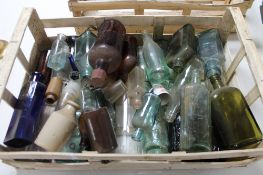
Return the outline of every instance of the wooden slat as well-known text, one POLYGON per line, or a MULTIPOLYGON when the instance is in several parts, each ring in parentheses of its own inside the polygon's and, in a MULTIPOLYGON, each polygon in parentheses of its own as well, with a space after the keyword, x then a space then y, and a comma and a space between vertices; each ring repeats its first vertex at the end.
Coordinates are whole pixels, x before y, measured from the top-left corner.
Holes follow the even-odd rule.
POLYGON ((72 171, 89 170, 132 170, 130 169, 137 170, 159 170, 164 169, 162 170, 183 169, 213 169, 224 168, 239 167, 243 167, 255 161, 257 159, 248 159, 246 160, 237 161, 229 162, 156 162, 142 161, 138 162, 130 161, 123 161, 119 162, 115 161, 105 164, 99 163, 91 163, 87 162, 83 163, 52 163, 30 162, 25 162, 9 160, 3 162, 18 168, 24 169, 45 170, 61 170, 65 171, 68 170, 72 171))
POLYGON ((154 20, 153 37, 155 40, 159 40, 163 38, 162 37, 164 32, 164 27, 165 23, 164 22, 164 18, 162 17, 155 17, 154 20))
POLYGON ((260 93, 261 98, 263 101, 263 64, 261 59, 259 55, 258 54, 256 47, 248 31, 248 29, 242 14, 239 8, 237 8, 231 7, 230 10, 234 20, 236 24, 236 28, 239 38, 243 44, 246 54, 247 61, 260 93))
POLYGON ((31 66, 27 60, 22 50, 20 48, 17 55, 17 56, 23 66, 27 73, 30 73, 32 71, 32 67, 31 66))
POLYGON ((241 47, 233 60, 228 69, 226 73, 226 83, 228 83, 231 79, 234 74, 236 69, 243 58, 244 58, 245 54, 246 54, 243 46, 241 46, 241 47))
MULTIPOLYGON (((94 10, 99 10, 120 9, 134 9, 138 8, 149 9, 172 10, 184 10, 182 9, 200 10, 212 11, 221 10, 225 10, 225 8, 230 6, 229 4, 217 5, 208 4, 196 3, 192 3, 188 2, 184 3, 173 1, 150 1, 144 0, 146 1, 75 1, 69 2, 69 6, 72 11, 77 10, 81 11, 94 10)), ((243 3, 231 4, 231 6, 238 7, 239 7, 243 10, 247 9, 247 8, 251 7, 251 2, 249 1, 244 1, 243 3)))
POLYGON ((20 45, 22 41, 23 37, 29 22, 30 22, 31 16, 34 10, 35 9, 30 8, 27 8, 23 9, 22 13, 15 28, 15 29, 7 47, 6 53, 3 59, 1 60, 0 65, 1 69, 0 70, 0 98, 2 98, 3 94, 5 91, 6 85, 8 80, 15 60, 18 52, 20 48, 20 45))
POLYGON ((14 108, 16 103, 17 99, 13 94, 14 93, 12 93, 7 89, 6 88, 2 96, 2 100, 6 101, 10 106, 14 108))
POLYGON ((258 149, 235 150, 212 152, 188 153, 182 152, 174 152, 170 154, 160 154, 159 153, 157 157, 156 154, 119 154, 115 153, 99 154, 95 152, 72 153, 50 152, 0 152, 0 158, 4 160, 17 159, 39 159, 43 160, 47 159, 48 160, 52 159, 71 160, 87 160, 91 161, 112 160, 130 160, 153 161, 171 161, 194 160, 215 159, 224 158, 247 157, 258 157, 263 156, 263 148, 256 148, 258 149))
POLYGON ((259 90, 257 86, 254 86, 249 92, 246 96, 247 97, 245 97, 248 104, 248 105, 252 105, 260 96, 260 94, 259 90))

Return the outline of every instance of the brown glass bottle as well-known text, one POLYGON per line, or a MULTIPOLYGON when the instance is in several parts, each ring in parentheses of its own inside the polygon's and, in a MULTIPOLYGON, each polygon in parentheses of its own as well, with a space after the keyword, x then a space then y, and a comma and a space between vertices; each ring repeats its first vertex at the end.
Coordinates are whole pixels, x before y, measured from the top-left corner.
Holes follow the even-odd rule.
POLYGON ((126 81, 128 77, 128 73, 136 66, 137 62, 137 49, 138 45, 137 44, 137 40, 135 37, 131 36, 127 36, 125 42, 124 40, 123 49, 123 57, 119 70, 119 74, 120 78, 124 81, 126 81))
POLYGON ((85 121, 89 140, 92 148, 100 153, 105 153, 113 151, 117 146, 116 136, 115 135, 112 124, 111 123, 110 117, 106 107, 102 107, 104 108, 100 108, 97 110, 83 113, 81 116, 85 121))
POLYGON ((116 71, 119 67, 121 63, 122 57, 122 49, 123 43, 126 33, 125 27, 124 27, 122 23, 117 20, 111 19, 109 19, 104 21, 101 25, 98 30, 98 37, 96 42, 89 52, 89 62, 94 69, 92 73, 91 80, 91 82, 92 86, 97 87, 103 87, 106 83, 107 75, 116 71))

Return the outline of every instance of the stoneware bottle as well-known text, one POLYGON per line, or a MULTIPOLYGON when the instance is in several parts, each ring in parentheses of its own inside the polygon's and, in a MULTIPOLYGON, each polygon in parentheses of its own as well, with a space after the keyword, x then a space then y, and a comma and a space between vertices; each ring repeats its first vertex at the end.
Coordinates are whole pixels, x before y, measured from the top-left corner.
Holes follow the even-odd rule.
POLYGON ((76 123, 76 119, 75 118, 76 112, 80 107, 79 105, 72 101, 67 101, 67 102, 64 108, 60 110, 53 112, 41 130, 36 140, 35 139, 35 144, 39 146, 48 151, 58 151, 66 142, 69 139, 77 125, 76 123))

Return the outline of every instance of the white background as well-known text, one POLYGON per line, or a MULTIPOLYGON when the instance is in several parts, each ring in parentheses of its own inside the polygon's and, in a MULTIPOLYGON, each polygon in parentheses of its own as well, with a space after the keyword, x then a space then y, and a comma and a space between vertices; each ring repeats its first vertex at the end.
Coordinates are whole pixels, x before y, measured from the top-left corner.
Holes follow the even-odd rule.
MULTIPOLYGON (((72 15, 68 8, 67 0, 4 0, 0 0, 0 22, 1 26, 0 31, 0 39, 9 40, 16 24, 18 18, 23 7, 32 7, 36 8, 40 18, 72 17, 72 15)), ((263 174, 263 161, 259 161, 247 167, 231 168, 227 169, 211 170, 194 170, 152 171, 138 171, 134 170, 124 171, 115 171, 111 170, 103 171, 81 171, 77 172, 63 171, 33 171, 17 170, 14 168, 4 164, 0 162, 0 175, 23 175, 28 174, 41 175, 48 174, 52 175, 65 174, 71 175, 70 174, 78 175, 76 174, 94 174, 98 175, 103 174, 123 174, 127 175, 132 174, 144 175, 149 174, 153 175, 170 174, 180 174, 185 175, 192 174, 215 175, 220 174, 224 175, 229 174, 237 174, 241 175, 254 174, 263 174)), ((255 0, 252 8, 247 13, 246 19, 249 29, 251 35, 256 44, 256 45, 261 56, 263 59, 263 26, 261 20, 258 6, 262 4, 262 0, 255 0)), ((1 116, 0 129, 0 141, 2 142, 4 136, 7 128, 8 122, 5 118, 1 110, 0 111, 1 116)), ((262 130, 263 128, 263 116, 258 115, 257 119, 262 130)), ((234 36, 231 42, 233 49, 237 48, 235 44, 236 44, 235 38, 234 36)), ((240 81, 240 84, 244 87, 251 83, 244 81, 240 81)), ((257 103, 251 108, 258 108, 257 103)), ((240 90, 244 91, 243 92, 248 90, 245 88, 240 90)), ((247 78, 249 82, 251 78, 247 78)), ((259 114, 263 114, 262 112, 259 114)), ((261 111, 260 109, 257 110, 261 111)))

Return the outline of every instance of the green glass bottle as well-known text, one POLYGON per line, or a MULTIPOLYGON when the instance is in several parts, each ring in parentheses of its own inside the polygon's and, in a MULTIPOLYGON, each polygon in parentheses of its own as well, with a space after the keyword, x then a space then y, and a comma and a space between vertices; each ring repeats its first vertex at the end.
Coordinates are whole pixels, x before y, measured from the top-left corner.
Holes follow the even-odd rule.
POLYGON ((148 33, 144 32, 143 35, 143 55, 146 67, 147 77, 148 75, 148 80, 153 84, 160 84, 167 80, 169 80, 170 76, 169 69, 165 61, 164 55, 162 50, 158 45, 158 44, 154 42, 152 38, 148 33))
POLYGON ((156 119, 153 126, 151 130, 145 130, 144 135, 144 150, 146 153, 157 154, 168 153, 168 148, 169 144, 168 137, 168 133, 166 123, 163 116, 164 114, 165 108, 160 108, 162 109, 159 109, 156 119))
POLYGON ((181 109, 180 113, 181 115, 180 138, 180 150, 190 152, 196 152, 211 151, 212 146, 211 141, 212 143, 211 134, 211 127, 210 104, 210 94, 208 90, 205 86, 201 84, 200 75, 198 70, 194 70, 192 74, 192 78, 190 83, 182 87, 181 92, 181 109))
POLYGON ((190 24, 186 24, 181 28, 173 35, 168 47, 168 53, 166 57, 166 61, 168 66, 173 69, 177 76, 180 72, 182 72, 184 68, 186 63, 195 55, 196 51, 196 42, 195 31, 194 27, 190 24))

